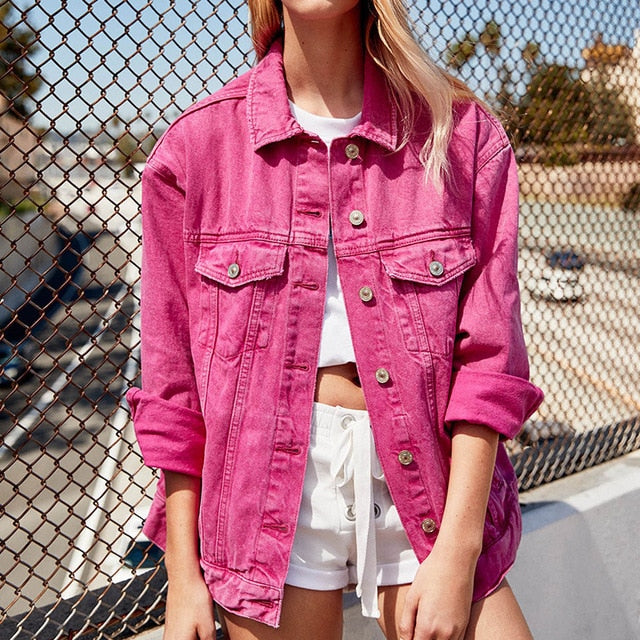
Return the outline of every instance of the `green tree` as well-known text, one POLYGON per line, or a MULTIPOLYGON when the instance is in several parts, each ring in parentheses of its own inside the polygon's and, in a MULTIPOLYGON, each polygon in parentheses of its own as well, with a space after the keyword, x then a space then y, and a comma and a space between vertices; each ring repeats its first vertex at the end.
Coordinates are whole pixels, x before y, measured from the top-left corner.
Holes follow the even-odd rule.
MULTIPOLYGON (((499 88, 495 100, 497 107, 499 113, 507 130, 510 131, 514 129, 517 118, 515 95, 514 68, 509 65, 507 61, 503 61, 498 70, 498 83, 499 88)), ((524 46, 521 52, 521 57, 525 64, 528 73, 532 73, 537 63, 540 53, 540 47, 535 41, 529 41, 524 46)), ((501 46, 499 42, 498 47, 495 51, 494 56, 500 55, 501 46)))
POLYGON ((635 137, 635 125, 633 113, 629 105, 622 99, 617 91, 601 82, 597 82, 587 86, 590 96, 591 109, 588 121, 589 139, 590 143, 600 146, 624 143, 631 143, 635 137))
POLYGON ((464 35, 463 37, 449 45, 445 54, 445 60, 447 65, 457 71, 467 64, 477 53, 478 45, 482 45, 486 53, 494 58, 500 55, 502 44, 501 27, 495 20, 491 19, 484 26, 477 36, 468 31, 464 35))
POLYGON ((564 144, 580 142, 586 142, 588 138, 588 119, 591 106, 589 92, 580 80, 577 72, 566 65, 550 64, 541 66, 533 76, 517 108, 519 136, 520 142, 536 144, 564 144))
MULTIPOLYGON (((500 25, 492 19, 478 32, 469 31, 448 47, 445 57, 448 66, 459 72, 483 48, 485 53, 493 58, 497 76, 495 92, 485 97, 498 113, 515 146, 534 145, 547 147, 546 157, 548 161, 569 161, 577 156, 576 145, 589 145, 599 147, 630 141, 634 138, 635 127, 631 111, 615 90, 603 80, 586 84, 582 82, 578 71, 566 65, 545 62, 541 57, 541 46, 535 41, 526 42, 521 51, 521 59, 508 60, 501 56, 503 46, 500 25), (522 77, 528 85, 523 95, 513 77, 518 64, 522 67, 522 77)), ((607 79, 609 75, 604 68, 600 77, 607 79)))
MULTIPOLYGON (((501 26, 493 19, 486 22, 482 30, 476 35, 467 31, 462 38, 450 44, 445 53, 446 65, 459 72, 477 53, 479 45, 483 47, 485 52, 494 60, 493 64, 497 71, 497 88, 494 95, 486 97, 488 101, 495 104, 498 111, 507 119, 513 110, 513 96, 514 92, 513 69, 506 60, 502 60, 501 65, 496 62, 501 55, 503 46, 501 26)), ((540 46, 536 43, 531 41, 526 43, 522 51, 522 59, 526 64, 527 69, 532 70, 540 54, 540 46)))
POLYGON ((468 31, 462 38, 450 45, 447 49, 445 56, 446 62, 448 66, 456 70, 460 70, 476 53, 477 42, 477 38, 468 31))
POLYGON ((0 0, 0 93, 6 97, 9 103, 9 109, 15 115, 25 119, 29 113, 29 102, 43 83, 37 71, 28 59, 39 50, 37 37, 30 28, 14 16, 15 12, 11 3, 7 0, 0 0))
POLYGON ((539 44, 533 41, 529 41, 524 45, 522 52, 522 57, 526 63, 528 67, 533 67, 537 62, 540 55, 540 48, 539 44))
POLYGON ((605 145, 632 138, 634 131, 633 119, 629 108, 614 91, 601 84, 585 85, 580 79, 578 71, 565 65, 550 64, 541 66, 534 75, 516 109, 518 136, 520 143, 553 146, 581 143, 595 145, 605 145))
POLYGON ((484 47, 486 52, 493 57, 499 55, 501 48, 501 29, 498 23, 494 19, 488 21, 479 36, 479 41, 484 47))

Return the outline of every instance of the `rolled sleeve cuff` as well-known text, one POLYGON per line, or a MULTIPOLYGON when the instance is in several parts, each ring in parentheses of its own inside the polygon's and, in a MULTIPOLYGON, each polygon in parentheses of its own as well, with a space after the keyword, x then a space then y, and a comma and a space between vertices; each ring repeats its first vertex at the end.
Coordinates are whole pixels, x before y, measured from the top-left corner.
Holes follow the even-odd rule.
POLYGON ((171 402, 137 388, 131 388, 125 396, 130 407, 136 434, 146 466, 201 477, 204 457, 205 437, 205 427, 203 418, 200 412, 171 402))
POLYGON ((521 429, 523 424, 540 405, 543 399, 543 394, 541 390, 525 379, 508 374, 466 369, 460 369, 454 376, 450 397, 445 416, 445 422, 449 427, 458 422, 483 425, 493 429, 507 439, 515 437, 521 429))

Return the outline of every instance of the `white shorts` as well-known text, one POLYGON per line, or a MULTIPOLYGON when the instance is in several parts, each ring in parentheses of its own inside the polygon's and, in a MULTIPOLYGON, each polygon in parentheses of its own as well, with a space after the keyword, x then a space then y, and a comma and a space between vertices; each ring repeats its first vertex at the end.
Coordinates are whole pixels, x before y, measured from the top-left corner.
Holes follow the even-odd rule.
POLYGON ((334 590, 355 584, 357 594, 361 597, 363 614, 370 617, 378 617, 377 586, 412 583, 419 566, 389 493, 375 448, 367 412, 314 403, 310 447, 301 505, 286 583, 293 586, 318 590, 334 590))

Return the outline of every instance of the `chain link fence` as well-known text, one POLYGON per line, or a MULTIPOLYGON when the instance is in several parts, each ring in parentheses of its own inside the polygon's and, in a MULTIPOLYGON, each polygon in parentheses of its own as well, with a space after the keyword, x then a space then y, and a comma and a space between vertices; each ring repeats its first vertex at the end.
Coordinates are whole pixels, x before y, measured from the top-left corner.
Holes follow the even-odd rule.
MULTIPOLYGON (((143 466, 122 396, 139 378, 140 170, 156 139, 181 110, 248 68, 253 60, 247 28, 247 8, 241 0, 168 0, 164 2, 107 0, 41 1, 0 1, 0 434, 0 638, 122 638, 162 622, 165 579, 160 554, 139 535, 156 478, 143 466)), ((421 0, 410 8, 416 32, 434 58, 470 84, 504 120, 520 163, 522 190, 520 267, 524 323, 531 356, 533 381, 546 390, 547 400, 510 448, 523 490, 640 447, 640 178, 640 5, 630 0, 600 0, 579 4, 550 0, 528 2, 421 0)))

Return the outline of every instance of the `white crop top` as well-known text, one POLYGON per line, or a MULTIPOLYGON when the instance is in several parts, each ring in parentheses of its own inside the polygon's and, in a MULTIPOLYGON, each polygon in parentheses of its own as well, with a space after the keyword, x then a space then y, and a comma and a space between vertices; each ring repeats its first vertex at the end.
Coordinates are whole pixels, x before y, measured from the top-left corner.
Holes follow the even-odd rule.
MULTIPOLYGON (((331 232, 330 234, 328 252, 328 273, 324 313, 318 367, 335 365, 356 361, 347 317, 344 298, 337 272, 337 266, 331 232)), ((291 112, 298 122, 306 131, 318 135, 330 150, 332 139, 348 135, 354 127, 358 125, 361 119, 361 113, 351 118, 337 118, 318 116, 305 111, 290 101, 291 112)))

